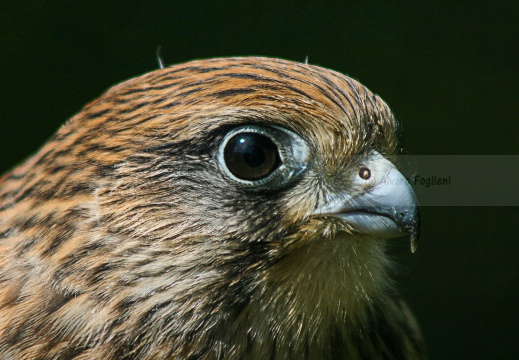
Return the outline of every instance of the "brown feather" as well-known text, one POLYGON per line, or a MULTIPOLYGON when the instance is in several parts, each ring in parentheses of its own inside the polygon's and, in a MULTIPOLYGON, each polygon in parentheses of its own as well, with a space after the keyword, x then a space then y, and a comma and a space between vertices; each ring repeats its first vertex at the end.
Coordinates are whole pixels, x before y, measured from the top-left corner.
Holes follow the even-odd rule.
POLYGON ((335 221, 310 215, 329 189, 348 188, 340 177, 351 164, 353 157, 373 149, 391 157, 397 147, 395 120, 386 104, 357 81, 336 72, 311 65, 266 58, 228 58, 197 61, 157 70, 113 87, 68 121, 38 153, 6 175, 0 182, 0 358, 27 359, 281 359, 290 358, 407 359, 423 358, 423 348, 415 323, 404 304, 393 298, 388 272, 390 265, 382 240, 359 236, 335 221), (216 157, 217 148, 227 130, 243 124, 271 125, 289 129, 310 145, 309 166, 302 177, 286 188, 255 191, 235 185, 221 173, 216 157))

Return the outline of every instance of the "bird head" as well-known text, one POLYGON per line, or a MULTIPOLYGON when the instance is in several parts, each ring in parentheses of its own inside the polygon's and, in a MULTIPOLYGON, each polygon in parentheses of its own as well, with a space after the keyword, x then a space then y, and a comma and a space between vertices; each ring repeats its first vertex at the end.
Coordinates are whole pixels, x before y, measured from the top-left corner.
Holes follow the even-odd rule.
MULTIPOLYGON (((229 58, 197 61, 160 69, 115 86, 68 121, 37 155, 5 179, 4 190, 33 188, 32 196, 3 196, 4 224, 46 223, 47 227, 20 226, 12 231, 21 239, 16 249, 37 272, 80 309, 97 309, 97 315, 115 311, 128 329, 156 328, 145 336, 162 341, 181 334, 194 334, 200 327, 219 329, 224 325, 242 330, 256 313, 273 313, 267 320, 256 322, 258 335, 275 323, 283 337, 283 328, 296 328, 301 319, 315 329, 337 318, 346 318, 373 302, 388 286, 387 268, 390 264, 384 251, 384 239, 410 235, 414 251, 419 235, 419 212, 413 191, 393 163, 397 144, 395 119, 384 101, 352 78, 317 66, 269 58, 229 58), (9 214, 8 203, 16 204, 17 210, 9 214), (32 228, 34 237, 24 236, 32 228)), ((100 338, 123 327, 114 323, 110 332, 84 314, 65 310, 62 306, 61 321, 96 330, 100 338)), ((52 331, 73 331, 64 324, 52 331)), ((129 330, 122 329, 120 337, 131 338, 129 330)))

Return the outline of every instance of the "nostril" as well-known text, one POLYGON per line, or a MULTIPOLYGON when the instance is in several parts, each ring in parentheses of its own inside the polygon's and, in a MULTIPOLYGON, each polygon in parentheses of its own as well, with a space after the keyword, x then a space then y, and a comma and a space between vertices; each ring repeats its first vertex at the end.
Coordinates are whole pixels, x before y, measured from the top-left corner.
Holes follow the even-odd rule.
POLYGON ((371 173, 370 169, 366 167, 363 167, 359 169, 359 175, 362 179, 367 180, 371 177, 371 173))

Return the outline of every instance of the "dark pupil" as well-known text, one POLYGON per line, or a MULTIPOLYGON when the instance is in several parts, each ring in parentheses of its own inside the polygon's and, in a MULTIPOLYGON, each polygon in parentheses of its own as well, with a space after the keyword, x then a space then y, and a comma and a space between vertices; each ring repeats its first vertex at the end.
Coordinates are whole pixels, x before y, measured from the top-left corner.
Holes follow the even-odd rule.
POLYGON ((256 133, 240 133, 231 138, 226 145, 224 152, 224 160, 230 172, 238 178, 244 180, 256 180, 264 178, 271 174, 281 163, 277 147, 271 139, 264 135, 256 133))

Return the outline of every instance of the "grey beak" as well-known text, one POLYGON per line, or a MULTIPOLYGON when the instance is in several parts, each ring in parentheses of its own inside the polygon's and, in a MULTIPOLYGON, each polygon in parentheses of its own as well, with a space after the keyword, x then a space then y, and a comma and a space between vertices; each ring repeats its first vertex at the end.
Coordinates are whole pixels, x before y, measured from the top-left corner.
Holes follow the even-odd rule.
MULTIPOLYGON (((354 183, 361 185, 362 190, 355 195, 349 194, 342 194, 331 203, 327 204, 320 209, 316 213, 338 217, 359 232, 383 238, 392 238, 404 236, 408 234, 410 238, 411 252, 416 252, 420 235, 420 213, 418 203, 413 190, 405 177, 396 169, 392 163, 376 152, 371 159, 365 162, 365 167, 371 171, 370 182, 359 178, 354 179, 354 183)), ((355 172, 356 177, 360 176, 355 172)))

